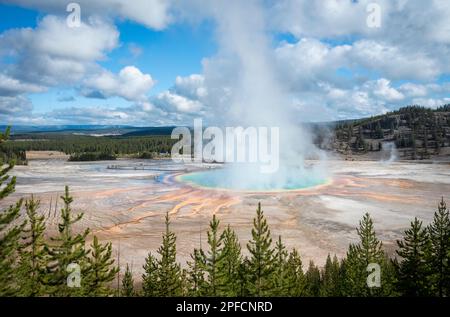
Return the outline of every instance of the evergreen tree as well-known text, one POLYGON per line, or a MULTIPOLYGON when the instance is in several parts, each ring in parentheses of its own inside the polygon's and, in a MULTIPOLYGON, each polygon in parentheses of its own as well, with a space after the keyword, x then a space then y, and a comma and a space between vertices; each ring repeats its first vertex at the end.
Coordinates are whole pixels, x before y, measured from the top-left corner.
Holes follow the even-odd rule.
POLYGON ((114 267, 114 260, 112 257, 112 245, 109 243, 103 245, 98 242, 98 239, 95 235, 90 250, 90 255, 87 260, 87 265, 86 269, 87 273, 83 280, 83 290, 86 295, 91 296, 111 296, 114 292, 109 285, 114 279, 118 272, 118 268, 114 267))
POLYGON ((248 297, 250 296, 250 292, 248 287, 249 279, 249 275, 250 277, 248 266, 249 268, 249 262, 248 258, 244 258, 242 262, 240 263, 238 273, 238 285, 239 289, 238 296, 241 297, 248 297))
POLYGON ((47 244, 44 236, 46 228, 45 219, 45 215, 38 215, 38 211, 40 202, 32 196, 30 200, 27 200, 25 204, 27 219, 26 226, 23 230, 22 238, 22 242, 20 246, 20 262, 18 270, 19 274, 20 295, 28 297, 40 296, 45 294, 46 269, 48 262, 47 244))
POLYGON ((189 268, 187 274, 187 281, 189 284, 189 289, 188 294, 191 296, 204 296, 204 292, 206 288, 206 281, 204 268, 205 266, 204 259, 205 259, 203 251, 200 249, 195 249, 191 256, 192 261, 188 262, 187 264, 189 268))
POLYGON ((423 146, 425 154, 426 156, 428 153, 428 131, 425 126, 423 133, 423 146))
POLYGON ((353 125, 351 124, 350 123, 347 129, 347 141, 350 141, 353 136, 353 125))
POLYGON ((49 291, 51 295, 60 296, 79 296, 82 292, 81 288, 77 286, 78 281, 72 280, 75 283, 69 283, 72 277, 77 278, 77 274, 80 273, 81 280, 86 275, 87 255, 85 248, 85 240, 89 232, 89 228, 79 234, 72 233, 72 226, 83 218, 83 212, 73 217, 71 205, 73 199, 70 195, 68 186, 65 186, 65 195, 60 197, 64 201, 64 206, 61 210, 61 221, 58 225, 58 236, 52 239, 53 243, 48 250, 50 257, 48 269, 50 272, 47 283, 49 287, 49 291), (76 271, 79 267, 79 272, 76 271))
POLYGON ((273 285, 272 294, 274 296, 286 296, 287 294, 288 283, 287 282, 287 260, 288 254, 285 247, 282 242, 280 235, 275 247, 274 258, 274 264, 275 268, 273 274, 272 280, 273 285))
MULTIPOLYGON (((0 211, 0 296, 12 296, 16 294, 17 290, 17 284, 14 266, 16 265, 18 255, 17 252, 19 244, 19 237, 24 224, 16 224, 19 216, 23 201, 19 200, 16 204, 10 205, 7 209, 0 211)), ((4 199, 9 195, 13 193, 15 189, 16 179, 15 177, 10 178, 7 173, 13 168, 15 162, 9 162, 8 167, 2 167, 7 163, 0 159, 0 201, 4 199)), ((10 128, 8 127, 4 133, 0 133, 0 145, 4 143, 9 137, 10 128)))
POLYGON ((131 270, 130 269, 128 264, 127 264, 125 273, 122 281, 121 292, 121 296, 128 297, 132 297, 136 295, 134 289, 134 281, 131 270))
POLYGON ((381 291, 379 295, 386 297, 390 296, 391 297, 395 296, 399 296, 396 286, 397 284, 397 273, 395 264, 397 259, 391 260, 387 254, 384 254, 384 259, 381 264, 382 280, 381 279, 382 284, 381 291))
POLYGON ((417 147, 416 136, 415 129, 413 126, 411 137, 410 144, 411 142, 412 152, 412 158, 414 161, 417 157, 417 147))
POLYGON ((286 295, 293 297, 305 296, 307 292, 307 287, 302 265, 301 257, 296 249, 293 249, 290 253, 287 261, 286 268, 286 295))
POLYGON ((144 272, 142 276, 142 281, 143 295, 147 297, 152 297, 159 296, 159 289, 160 285, 158 283, 158 266, 156 258, 150 252, 145 260, 144 268, 144 272))
POLYGON ((223 247, 221 253, 222 261, 219 262, 219 267, 220 277, 222 281, 222 295, 234 297, 240 295, 240 269, 242 261, 241 248, 236 233, 228 225, 222 234, 223 247))
POLYGON ((384 138, 384 133, 382 128, 381 127, 380 121, 377 122, 376 131, 376 137, 377 139, 381 139, 384 138))
POLYGON ((271 283, 271 279, 274 268, 273 264, 274 260, 273 257, 274 251, 271 247, 272 241, 270 237, 270 231, 262 210, 260 202, 258 205, 256 216, 253 221, 252 240, 247 244, 247 248, 250 254, 247 265, 248 279, 248 290, 250 295, 255 296, 265 296, 269 295, 272 286, 271 283))
POLYGON ((168 212, 165 219, 166 230, 163 236, 163 243, 157 251, 160 257, 157 261, 157 275, 159 287, 158 296, 163 297, 181 296, 181 266, 176 261, 176 236, 170 229, 170 222, 168 212))
POLYGON ((182 269, 181 274, 181 288, 180 295, 181 297, 185 297, 189 296, 191 288, 189 283, 189 279, 188 270, 184 269, 182 269))
POLYGON ((338 286, 337 286, 339 294, 340 297, 350 296, 351 293, 349 289, 349 284, 347 280, 348 276, 349 276, 348 271, 348 262, 346 257, 345 257, 340 260, 339 266, 340 264, 339 275, 338 286))
POLYGON ((429 240, 426 230, 422 226, 422 222, 415 218, 411 225, 410 229, 406 230, 402 241, 397 241, 398 248, 397 253, 402 259, 400 263, 397 266, 397 273, 398 277, 397 288, 402 295, 410 297, 415 296, 429 296, 429 290, 428 283, 429 269, 426 260, 426 256, 429 245, 429 240))
POLYGON ((321 281, 320 272, 319 268, 315 265, 313 261, 311 260, 309 264, 309 267, 305 275, 305 277, 307 288, 307 292, 308 296, 316 297, 320 296, 320 291, 321 281))
POLYGON ((329 297, 333 297, 340 296, 339 284, 340 274, 340 267, 338 259, 335 254, 332 261, 330 254, 329 256, 328 254, 325 266, 322 271, 321 274, 322 285, 321 286, 321 296, 329 297))
POLYGON ((347 259, 343 258, 340 263, 339 276, 338 284, 337 289, 338 287, 339 296, 349 296, 350 293, 349 286, 347 279, 349 275, 347 271, 347 259))
POLYGON ((170 220, 167 212, 165 219, 165 225, 166 229, 163 235, 163 239, 162 244, 157 251, 159 258, 154 257, 150 252, 144 265, 143 284, 143 288, 144 296, 155 297, 164 297, 181 296, 183 293, 183 284, 182 286, 183 274, 180 264, 176 263, 176 236, 170 229, 170 220))
MULTIPOLYGON (((360 244, 351 244, 347 253, 346 264, 346 274, 344 278, 345 282, 345 295, 350 296, 373 296, 380 295, 382 290, 374 288, 369 288, 367 285, 367 280, 368 274, 367 269, 369 264, 373 263, 377 264, 381 267, 385 259, 382 249, 382 243, 377 238, 373 226, 373 222, 368 213, 366 213, 361 221, 357 232, 360 239, 360 244)), ((383 277, 383 272, 380 273, 383 277)))
POLYGON ((223 288, 223 279, 221 279, 221 274, 219 270, 224 257, 222 250, 223 246, 223 236, 219 234, 218 230, 220 222, 214 214, 213 218, 210 224, 210 229, 207 233, 209 250, 205 253, 201 251, 200 253, 203 258, 202 262, 204 266, 204 270, 206 274, 206 279, 205 288, 204 294, 208 296, 218 296, 220 292, 223 288))
POLYGON ((450 296, 450 223, 449 212, 443 199, 442 199, 438 206, 438 210, 434 215, 434 221, 429 225, 428 229, 430 241, 430 251, 427 258, 427 261, 432 271, 430 277, 434 295, 441 297, 446 296, 450 296))

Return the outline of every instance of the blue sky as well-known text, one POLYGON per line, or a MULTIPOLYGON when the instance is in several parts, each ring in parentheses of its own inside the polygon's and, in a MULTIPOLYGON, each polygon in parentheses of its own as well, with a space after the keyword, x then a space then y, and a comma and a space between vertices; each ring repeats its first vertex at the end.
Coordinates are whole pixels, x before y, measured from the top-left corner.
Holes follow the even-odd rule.
POLYGON ((450 5, 446 0, 435 0, 425 9, 420 1, 378 0, 380 25, 369 28, 367 6, 374 1, 326 0, 319 3, 302 0, 261 1, 251 0, 247 2, 218 0, 205 2, 200 0, 172 1, 79 0, 81 15, 80 28, 70 28, 67 23, 66 3, 52 0, 0 0, 0 124, 122 124, 145 125, 188 124, 196 117, 203 117, 212 122, 231 117, 248 109, 279 107, 304 121, 325 121, 374 115, 411 104, 434 108, 450 102, 450 26, 448 20, 450 5), (259 91, 262 97, 250 95, 243 97, 250 90, 259 91), (264 105, 265 100, 271 100, 272 104, 264 105))
MULTIPOLYGON (((193 27, 181 24, 176 24, 164 31, 154 30, 132 21, 127 20, 115 22, 120 35, 120 45, 110 53, 104 61, 100 61, 99 65, 117 73, 123 67, 130 64, 135 66, 145 73, 151 73, 156 82, 152 89, 152 93, 158 93, 168 89, 172 86, 177 76, 185 76, 202 71, 202 58, 213 55, 217 48, 213 38, 211 23, 204 22, 193 27), (138 53, 133 53, 134 48, 138 53)), ((37 10, 10 5, 0 4, 0 32, 16 28, 35 28, 39 20, 45 15, 37 10)), ((43 93, 30 94, 30 98, 37 111, 46 111, 56 108, 63 108, 67 106, 67 101, 63 102, 58 101, 61 95, 66 96, 74 96, 77 92, 69 87, 59 87, 43 93)), ((99 100, 77 96, 78 102, 88 106, 93 106, 99 103, 99 100)), ((107 105, 112 103, 119 106, 125 106, 127 102, 119 98, 100 102, 107 105)))
POLYGON ((0 31, 2 32, 12 28, 35 27, 40 14, 37 10, 27 9, 11 5, 0 4, 1 20, 0 27, 0 31))
POLYGON ((142 71, 151 73, 158 81, 154 87, 155 92, 159 92, 168 89, 172 86, 176 76, 187 76, 194 73, 201 73, 202 69, 201 63, 203 58, 214 54, 217 50, 216 45, 213 39, 212 28, 209 22, 193 27, 183 24, 174 25, 165 31, 155 31, 133 22, 126 21, 116 24, 120 33, 120 41, 123 45, 112 52, 109 56, 108 60, 99 64, 113 71, 119 71, 121 67, 130 63, 141 69, 142 71), (130 46, 136 45, 143 52, 139 56, 135 57, 130 52, 130 46))

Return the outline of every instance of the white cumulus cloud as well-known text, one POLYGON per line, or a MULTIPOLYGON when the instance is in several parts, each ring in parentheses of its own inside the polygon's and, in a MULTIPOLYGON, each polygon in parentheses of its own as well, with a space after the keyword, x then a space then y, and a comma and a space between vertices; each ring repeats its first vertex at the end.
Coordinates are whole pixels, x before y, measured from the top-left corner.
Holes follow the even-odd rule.
POLYGON ((140 101, 148 99, 146 95, 155 83, 151 76, 152 75, 142 73, 139 69, 134 66, 125 66, 118 74, 114 74, 106 70, 99 74, 95 74, 86 80, 84 84, 89 90, 98 91, 101 95, 106 97, 117 96, 122 97, 130 101, 140 101))
MULTIPOLYGON (((107 15, 113 17, 118 17, 131 20, 148 27, 160 30, 165 28, 172 20, 169 10, 172 1, 168 0, 82 0, 73 1, 79 4, 81 9, 81 19, 94 15, 107 15)), ((1 0, 0 3, 15 4, 25 7, 41 9, 56 15, 67 15, 66 6, 71 2, 62 2, 59 0, 1 0)))
POLYGON ((165 91, 158 95, 156 99, 158 103, 163 109, 179 111, 185 113, 195 113, 202 109, 202 103, 196 100, 192 100, 186 97, 173 93, 169 91, 165 91))

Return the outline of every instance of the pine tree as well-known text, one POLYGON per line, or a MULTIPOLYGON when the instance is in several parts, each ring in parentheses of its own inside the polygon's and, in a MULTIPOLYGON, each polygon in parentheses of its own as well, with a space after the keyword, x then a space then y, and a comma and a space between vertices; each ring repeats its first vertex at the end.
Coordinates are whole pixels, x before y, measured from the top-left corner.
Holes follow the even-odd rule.
POLYGON ((248 286, 249 282, 249 276, 251 276, 249 273, 249 260, 248 258, 244 258, 242 262, 240 263, 238 273, 238 285, 239 289, 238 296, 241 297, 249 297, 251 293, 248 286))
POLYGON ((446 296, 450 296, 450 221, 449 212, 443 199, 439 202, 438 210, 434 215, 434 221, 429 225, 428 229, 430 241, 430 251, 427 258, 427 262, 428 262, 432 271, 430 277, 434 295, 441 297, 446 296))
POLYGON ((179 296, 183 295, 185 287, 182 284, 183 280, 187 280, 186 274, 181 270, 181 266, 176 261, 176 236, 170 229, 170 222, 168 212, 165 218, 165 225, 166 229, 163 235, 163 239, 162 244, 157 251, 159 258, 157 258, 150 253, 147 257, 144 267, 144 273, 142 277, 143 281, 143 290, 144 296, 153 297, 164 297, 179 296))
POLYGON ((309 264, 309 267, 305 275, 305 277, 307 288, 307 293, 309 296, 316 297, 320 296, 320 291, 321 281, 320 272, 319 268, 315 265, 313 261, 311 260, 309 264))
MULTIPOLYGON (((381 267, 384 261, 384 253, 382 249, 382 243, 377 238, 373 226, 373 222, 368 213, 366 213, 361 221, 357 232, 360 239, 360 244, 351 244, 347 253, 346 264, 346 274, 344 278, 345 282, 345 295, 350 296, 374 296, 379 295, 382 290, 374 288, 369 288, 367 285, 367 280, 368 274, 367 269, 369 264, 373 263, 377 264, 381 267)), ((384 275, 382 271, 380 275, 384 275)))
MULTIPOLYGON (((16 204, 10 205, 7 209, 0 211, 0 296, 12 296, 16 294, 17 290, 17 282, 14 267, 17 263, 18 254, 17 253, 19 242, 20 234, 24 224, 17 224, 23 201, 19 200, 16 204)), ((16 177, 10 178, 8 174, 14 166, 14 162, 5 162, 0 158, 0 201, 4 199, 15 191, 16 177), (8 167, 2 167, 7 163, 8 163, 8 167)), ((0 133, 0 145, 8 139, 10 132, 9 126, 4 133, 0 133)))
POLYGON ((366 269, 367 266, 363 264, 355 244, 350 244, 345 261, 345 275, 343 279, 344 281, 344 296, 367 296, 367 289, 366 280, 367 276, 366 269))
POLYGON ((376 138, 381 139, 384 137, 384 133, 381 127, 380 121, 377 122, 376 131, 376 138))
POLYGON ((428 264, 426 262, 426 256, 429 245, 429 239, 426 230, 422 226, 422 222, 415 218, 411 225, 410 229, 406 230, 402 241, 397 241, 398 248, 397 253, 402 259, 401 261, 397 266, 397 271, 398 277, 397 288, 402 295, 410 297, 417 296, 428 296, 429 294, 428 280, 429 272, 428 264))
POLYGON ((98 238, 94 235, 93 241, 90 247, 90 255, 87 260, 86 275, 83 279, 83 291, 86 296, 111 296, 115 292, 111 289, 109 284, 113 281, 118 271, 118 268, 114 267, 114 260, 112 257, 112 245, 109 243, 103 245, 98 242, 98 238))
POLYGON ((89 233, 89 228, 79 234, 72 233, 72 226, 83 218, 83 212, 73 217, 71 205, 73 199, 70 195, 68 186, 65 186, 65 195, 60 197, 64 201, 64 206, 61 210, 61 221, 58 225, 58 236, 52 239, 53 245, 50 246, 48 251, 50 255, 49 265, 48 269, 50 272, 47 283, 49 287, 49 291, 51 295, 60 296, 78 296, 82 294, 81 287, 78 287, 77 277, 79 272, 81 279, 86 276, 87 254, 85 247, 85 242, 86 238, 89 233), (72 277, 74 277, 73 283, 69 283, 72 277))
POLYGON ((386 297, 400 296, 396 288, 397 282, 397 275, 395 263, 396 263, 396 259, 391 259, 386 253, 383 261, 381 264, 382 280, 381 291, 379 295, 386 297))
POLYGON ((275 247, 274 258, 274 262, 275 268, 273 273, 272 282, 273 283, 272 296, 286 296, 288 291, 287 290, 288 286, 287 279, 287 260, 288 254, 285 247, 282 242, 281 236, 279 236, 275 247))
POLYGON ((192 261, 188 262, 187 264, 189 268, 187 274, 187 281, 189 285, 188 289, 188 294, 195 297, 198 296, 205 296, 204 292, 206 288, 206 281, 204 267, 205 267, 204 258, 204 252, 200 249, 195 249, 191 256, 192 261))
POLYGON ((181 278, 180 276, 181 282, 181 288, 180 295, 181 297, 185 297, 189 296, 191 287, 190 289, 188 270, 186 269, 182 269, 181 274, 181 278))
POLYGON ((203 293, 207 296, 218 296, 220 292, 223 288, 223 279, 220 278, 221 274, 219 270, 222 262, 224 258, 224 254, 222 253, 223 243, 223 236, 219 234, 218 230, 220 222, 214 214, 213 218, 210 224, 210 229, 207 233, 209 250, 205 253, 200 251, 200 253, 203 258, 202 262, 204 266, 204 270, 206 274, 206 282, 205 284, 206 288, 203 293))
POLYGON ((412 152, 412 159, 415 160, 417 159, 417 145, 416 138, 415 129, 413 126, 411 137, 410 144, 411 142, 412 152))
POLYGON ((248 290, 250 295, 255 296, 265 296, 269 295, 272 286, 271 283, 271 277, 274 270, 273 261, 274 263, 273 257, 274 251, 271 247, 272 241, 270 237, 270 231, 259 202, 256 214, 253 222, 252 239, 247 245, 247 248, 250 254, 247 265, 248 279, 248 290))
POLYGON ((340 263, 339 276, 338 287, 338 291, 340 296, 348 296, 351 292, 349 288, 349 284, 347 279, 350 275, 347 270, 347 258, 343 258, 340 263))
POLYGON ((425 126, 423 132, 423 146, 425 155, 427 158, 428 152, 428 131, 425 126))
POLYGON ((293 249, 290 253, 287 260, 286 269, 286 295, 293 297, 305 296, 307 292, 306 282, 303 270, 301 258, 297 250, 293 249))
POLYGON ((145 261, 144 267, 144 272, 142 276, 142 281, 143 295, 147 297, 152 297, 159 296, 159 288, 157 272, 158 270, 158 266, 156 258, 150 253, 149 253, 145 261))
POLYGON ((25 204, 27 219, 26 226, 23 230, 22 238, 22 242, 20 246, 20 263, 18 269, 19 275, 20 295, 28 297, 40 296, 45 294, 46 269, 48 262, 47 244, 44 236, 46 228, 45 219, 44 215, 39 216, 38 213, 40 202, 32 196, 30 200, 27 200, 25 204))
POLYGON ((128 297, 132 297, 136 295, 134 289, 134 281, 131 270, 130 269, 128 264, 127 264, 125 273, 122 282, 121 292, 121 296, 128 297))
POLYGON ((220 277, 222 286, 221 295, 233 297, 240 295, 240 267, 242 262, 241 247, 238 240, 236 233, 228 225, 222 234, 223 247, 221 253, 222 261, 219 262, 219 267, 220 277))
POLYGON ((325 265, 321 273, 321 278, 322 282, 321 289, 321 296, 329 297, 333 297, 340 296, 339 284, 340 274, 340 267, 338 259, 335 254, 332 261, 330 254, 328 254, 325 265))
POLYGON ((181 296, 181 266, 176 261, 176 237, 174 233, 170 231, 170 223, 168 214, 166 214, 165 224, 166 226, 166 230, 163 236, 163 242, 157 252, 160 257, 157 261, 157 267, 158 265, 157 274, 159 286, 158 296, 163 297, 181 296))
POLYGON ((18 290, 17 288, 18 284, 17 277, 15 273, 15 267, 17 263, 18 256, 17 251, 19 247, 19 239, 23 224, 14 224, 17 219, 18 219, 22 204, 22 200, 19 200, 16 204, 10 206, 0 214, 0 296, 12 296, 16 295, 18 290))

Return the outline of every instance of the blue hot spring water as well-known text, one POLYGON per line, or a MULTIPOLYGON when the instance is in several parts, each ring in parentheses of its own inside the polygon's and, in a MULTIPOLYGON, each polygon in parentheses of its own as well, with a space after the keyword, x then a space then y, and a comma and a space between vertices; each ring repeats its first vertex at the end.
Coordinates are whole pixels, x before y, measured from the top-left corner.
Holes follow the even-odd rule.
POLYGON ((298 168, 280 169, 277 173, 271 174, 265 174, 254 172, 249 172, 248 168, 215 168, 213 169, 185 174, 180 176, 178 180, 197 186, 208 188, 217 188, 233 190, 250 191, 270 191, 293 190, 306 189, 327 183, 328 179, 319 173, 315 172, 311 169, 298 168))

